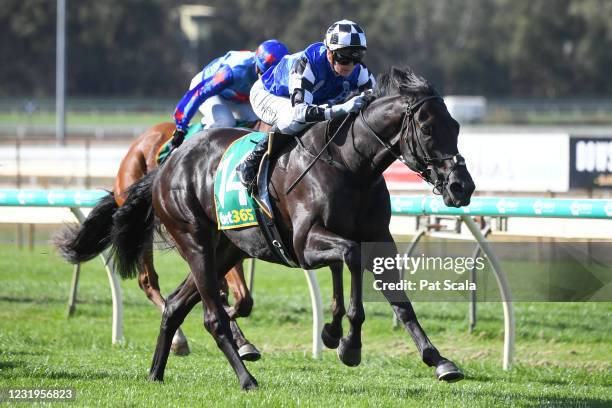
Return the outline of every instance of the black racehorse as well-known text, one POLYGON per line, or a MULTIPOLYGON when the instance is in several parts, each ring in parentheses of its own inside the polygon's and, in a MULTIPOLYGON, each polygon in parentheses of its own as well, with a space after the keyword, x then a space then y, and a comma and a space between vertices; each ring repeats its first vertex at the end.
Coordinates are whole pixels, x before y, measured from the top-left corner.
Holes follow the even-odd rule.
MULTIPOLYGON (((334 320, 327 324, 322 335, 326 345, 338 348, 338 356, 346 365, 355 366, 361 362, 361 326, 365 319, 362 296, 363 272, 369 261, 362 264, 361 242, 394 242, 389 230, 390 215, 390 197, 382 173, 394 160, 399 159, 431 183, 447 205, 458 207, 468 205, 475 186, 457 149, 459 125, 450 115, 441 97, 427 81, 406 69, 393 68, 380 76, 374 93, 375 99, 358 115, 351 116, 339 128, 338 123, 318 123, 305 132, 298 142, 293 140, 278 153, 271 176, 270 187, 276 221, 282 237, 302 269, 312 269, 331 265, 334 279, 334 320), (346 336, 342 338, 341 318, 344 313, 342 294, 342 263, 347 265, 351 275, 350 303, 347 314, 350 327, 346 336), (286 190, 308 165, 338 127, 339 132, 327 149, 324 158, 316 163, 297 186, 287 195, 286 190)), ((255 388, 257 383, 238 355, 219 289, 219 282, 229 268, 246 256, 279 263, 260 230, 256 227, 219 231, 215 215, 213 182, 221 156, 230 143, 247 132, 236 129, 213 129, 191 139, 169 159, 163 167, 134 184, 125 203, 115 214, 112 237, 119 272, 123 277, 134 276, 143 255, 143 245, 153 233, 154 220, 157 216, 192 270, 186 279, 167 300, 150 373, 150 379, 162 381, 174 333, 190 310, 201 300, 206 304, 204 324, 233 367, 243 389, 255 388)), ((383 292, 398 317, 413 338, 424 362, 433 367, 439 380, 454 381, 463 378, 461 371, 453 362, 441 356, 425 334, 405 293, 383 292)))

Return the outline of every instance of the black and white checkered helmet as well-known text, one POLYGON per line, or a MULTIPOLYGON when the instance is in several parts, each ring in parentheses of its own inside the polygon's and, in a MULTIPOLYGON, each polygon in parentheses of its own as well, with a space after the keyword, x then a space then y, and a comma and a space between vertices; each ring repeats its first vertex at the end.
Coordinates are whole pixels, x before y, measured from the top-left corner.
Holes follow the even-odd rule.
POLYGON ((334 23, 328 29, 325 36, 325 44, 329 50, 333 51, 339 49, 349 47, 356 47, 364 49, 367 49, 366 37, 362 28, 354 22, 349 20, 342 20, 334 23))

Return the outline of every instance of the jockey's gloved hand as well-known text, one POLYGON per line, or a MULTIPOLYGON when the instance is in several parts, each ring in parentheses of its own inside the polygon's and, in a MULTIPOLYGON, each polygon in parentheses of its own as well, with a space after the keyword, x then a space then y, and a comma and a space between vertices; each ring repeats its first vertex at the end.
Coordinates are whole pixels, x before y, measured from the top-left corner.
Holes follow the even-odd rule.
POLYGON ((186 133, 184 130, 180 129, 177 128, 173 133, 172 137, 171 144, 173 148, 176 148, 180 146, 184 140, 186 133))
POLYGON ((342 104, 336 105, 331 107, 331 117, 334 117, 351 113, 358 112, 363 105, 363 96, 362 94, 355 96, 342 104))

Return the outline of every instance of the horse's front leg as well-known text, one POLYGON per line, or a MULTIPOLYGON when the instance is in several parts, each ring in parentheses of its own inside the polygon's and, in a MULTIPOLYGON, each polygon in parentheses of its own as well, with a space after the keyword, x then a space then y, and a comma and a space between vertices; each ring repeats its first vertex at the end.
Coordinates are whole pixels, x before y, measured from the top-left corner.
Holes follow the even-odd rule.
POLYGON ((365 319, 365 313, 363 305, 363 271, 361 267, 361 258, 360 245, 355 242, 339 236, 320 227, 313 227, 309 233, 304 250, 304 260, 307 265, 318 265, 323 264, 336 265, 341 262, 346 263, 351 274, 351 285, 350 302, 347 316, 349 323, 349 330, 345 338, 340 339, 338 349, 338 355, 342 362, 349 366, 356 366, 360 364, 361 358, 361 327, 365 319))
MULTIPOLYGON (((416 314, 408 297, 404 291, 400 290, 382 290, 383 294, 392 307, 399 320, 410 334, 415 343, 424 363, 431 367, 436 367, 435 373, 438 379, 450 382, 461 380, 464 376, 462 372, 455 363, 443 357, 429 339, 417 318, 416 314)), ((386 244, 380 246, 376 254, 367 254, 368 261, 366 265, 371 265, 374 255, 377 257, 395 258, 397 254, 397 250, 391 234, 387 232, 381 238, 371 241, 381 242, 386 244)), ((396 283, 400 281, 400 274, 398 269, 388 269, 376 277, 384 282, 382 286, 385 289, 384 283, 396 283)))
POLYGON ((344 304, 343 281, 343 264, 340 263, 330 265, 332 276, 332 284, 333 290, 331 310, 332 315, 332 319, 331 323, 326 323, 324 326, 321 334, 322 340, 326 347, 333 349, 339 348, 338 347, 343 334, 342 325, 342 319, 346 313, 344 304))

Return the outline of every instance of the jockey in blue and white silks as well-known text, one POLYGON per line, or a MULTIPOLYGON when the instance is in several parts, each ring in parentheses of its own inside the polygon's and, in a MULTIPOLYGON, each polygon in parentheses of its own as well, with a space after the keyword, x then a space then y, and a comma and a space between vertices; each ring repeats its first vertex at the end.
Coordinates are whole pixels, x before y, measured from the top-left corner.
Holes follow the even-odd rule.
POLYGON ((269 40, 262 43, 255 52, 247 51, 230 51, 223 56, 216 59, 210 63, 192 79, 188 91, 179 102, 174 113, 174 119, 176 127, 172 143, 174 147, 180 145, 188 129, 189 123, 199 109, 203 116, 202 121, 206 128, 219 127, 232 127, 236 125, 236 120, 254 121, 259 120, 249 104, 249 94, 252 86, 262 74, 275 66, 288 52, 287 47, 282 43, 276 40, 269 40))
MULTIPOLYGON (((330 119, 334 117, 358 111, 363 103, 363 94, 358 95, 346 100, 351 93, 361 93, 374 87, 375 82, 374 77, 361 62, 367 48, 365 33, 360 26, 350 20, 341 20, 330 26, 326 33, 324 43, 314 43, 301 52, 286 56, 272 69, 266 72, 251 88, 250 99, 254 111, 263 121, 274 126, 272 130, 287 134, 296 134, 312 123, 330 119)), ((263 139, 256 147, 252 155, 248 156, 237 169, 242 183, 251 189, 258 163, 267 148, 267 139, 263 139)))
POLYGON ((279 62, 275 68, 265 73, 251 94, 252 98, 251 102, 255 110, 265 122, 277 125, 280 132, 287 134, 297 133, 309 123, 330 119, 332 115, 331 106, 344 102, 349 94, 371 89, 374 83, 374 79, 366 67, 360 63, 356 64, 348 76, 343 76, 334 70, 327 57, 327 46, 320 42, 311 45, 301 52, 286 56, 279 62), (279 109, 261 109, 265 92, 283 98, 282 106, 279 103, 279 109))

